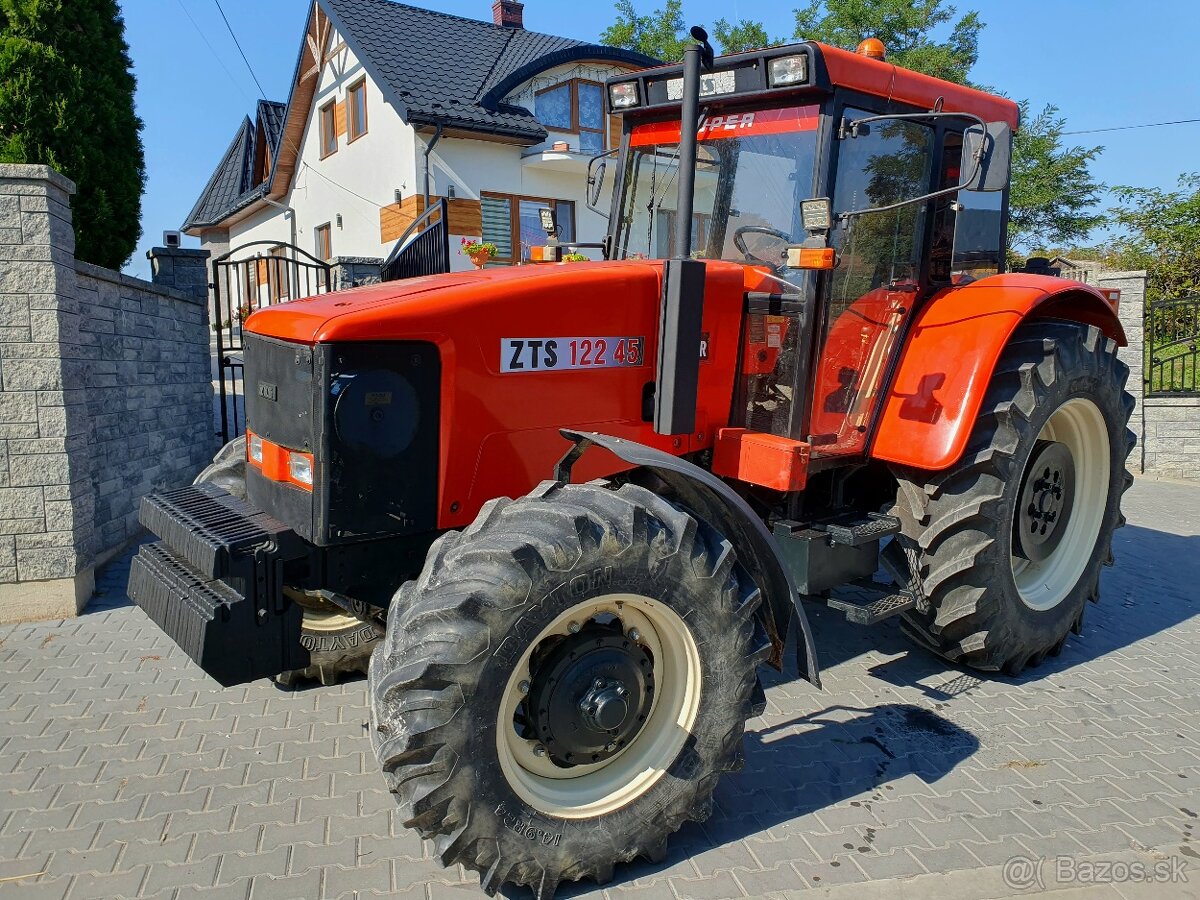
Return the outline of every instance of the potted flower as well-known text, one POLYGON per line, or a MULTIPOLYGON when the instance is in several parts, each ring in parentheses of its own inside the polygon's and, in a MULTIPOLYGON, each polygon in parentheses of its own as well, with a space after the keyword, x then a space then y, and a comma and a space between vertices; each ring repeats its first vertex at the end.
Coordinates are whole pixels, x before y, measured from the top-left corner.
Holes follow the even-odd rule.
POLYGON ((562 261, 567 262, 580 262, 589 261, 589 258, 583 253, 575 251, 566 254, 562 257, 562 261))
POLYGON ((468 256, 477 269, 483 269, 485 264, 492 258, 498 255, 498 250, 495 244, 490 242, 475 241, 465 237, 460 240, 460 255, 468 256))

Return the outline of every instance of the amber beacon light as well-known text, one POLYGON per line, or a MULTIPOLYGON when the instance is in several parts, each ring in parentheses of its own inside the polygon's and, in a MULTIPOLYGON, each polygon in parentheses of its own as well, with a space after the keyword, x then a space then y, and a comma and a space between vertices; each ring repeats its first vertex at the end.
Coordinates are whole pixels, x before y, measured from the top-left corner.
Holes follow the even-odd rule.
POLYGON ((882 41, 876 38, 866 38, 856 48, 856 54, 872 59, 883 60, 886 58, 886 48, 882 41))

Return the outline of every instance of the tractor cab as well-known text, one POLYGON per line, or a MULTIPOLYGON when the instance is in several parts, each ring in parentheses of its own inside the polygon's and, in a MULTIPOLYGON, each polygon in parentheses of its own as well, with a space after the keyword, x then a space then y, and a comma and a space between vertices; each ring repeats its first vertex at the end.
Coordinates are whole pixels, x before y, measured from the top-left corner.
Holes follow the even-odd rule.
POLYGON ((905 331, 923 302, 940 290, 1004 271, 1009 152, 1018 108, 1004 99, 897 68, 883 60, 880 42, 868 40, 856 55, 815 42, 741 54, 710 61, 700 79, 694 163, 688 163, 681 142, 683 66, 651 70, 608 84, 609 109, 624 116, 624 136, 610 216, 609 250, 612 258, 670 258, 680 242, 680 167, 694 169, 688 241, 692 258, 738 261, 746 266, 747 305, 740 375, 732 425, 809 444, 813 460, 863 454, 883 388, 905 331))

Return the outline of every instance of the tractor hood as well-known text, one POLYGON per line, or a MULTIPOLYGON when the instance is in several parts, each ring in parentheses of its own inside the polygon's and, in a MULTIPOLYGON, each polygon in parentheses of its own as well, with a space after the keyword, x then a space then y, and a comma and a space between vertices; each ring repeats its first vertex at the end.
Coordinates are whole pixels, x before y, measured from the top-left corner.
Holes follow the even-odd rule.
MULTIPOLYGON (((426 276, 330 293, 262 309, 246 319, 245 330, 263 336, 309 344, 322 342, 436 338, 449 330, 460 331, 474 318, 504 316, 507 307, 525 319, 533 307, 546 311, 585 304, 603 318, 602 310, 616 303, 625 303, 634 298, 656 299, 660 290, 662 260, 639 260, 618 262, 545 264, 426 276)), ((742 267, 733 263, 709 262, 709 270, 729 268, 741 272, 742 267)))

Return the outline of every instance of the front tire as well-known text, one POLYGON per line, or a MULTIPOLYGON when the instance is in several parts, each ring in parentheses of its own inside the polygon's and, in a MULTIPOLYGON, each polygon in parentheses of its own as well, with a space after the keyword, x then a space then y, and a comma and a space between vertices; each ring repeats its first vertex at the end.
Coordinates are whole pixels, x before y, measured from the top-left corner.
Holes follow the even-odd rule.
POLYGON ((944 472, 898 471, 897 512, 903 525, 899 539, 917 577, 920 605, 903 619, 904 630, 919 643, 952 662, 1013 675, 1060 651, 1070 630, 1079 631, 1087 601, 1098 601, 1100 567, 1112 564, 1111 542, 1114 529, 1124 524, 1119 501, 1132 480, 1124 465, 1136 438, 1127 427, 1134 400, 1124 389, 1129 369, 1116 358, 1116 344, 1095 327, 1059 321, 1034 321, 1019 326, 998 362, 967 447, 960 460, 944 472))
POLYGON ((761 595, 737 563, 729 541, 640 486, 569 485, 555 489, 548 483, 525 499, 491 501, 466 531, 446 534, 433 545, 420 578, 403 586, 390 607, 387 635, 371 660, 372 738, 390 788, 405 812, 405 824, 434 841, 440 862, 475 869, 489 895, 507 881, 530 886, 539 900, 549 900, 561 879, 608 881, 615 863, 639 856, 661 860, 668 837, 686 821, 707 819, 717 779, 740 764, 744 724, 751 712, 756 669, 770 647, 753 614, 761 595))

